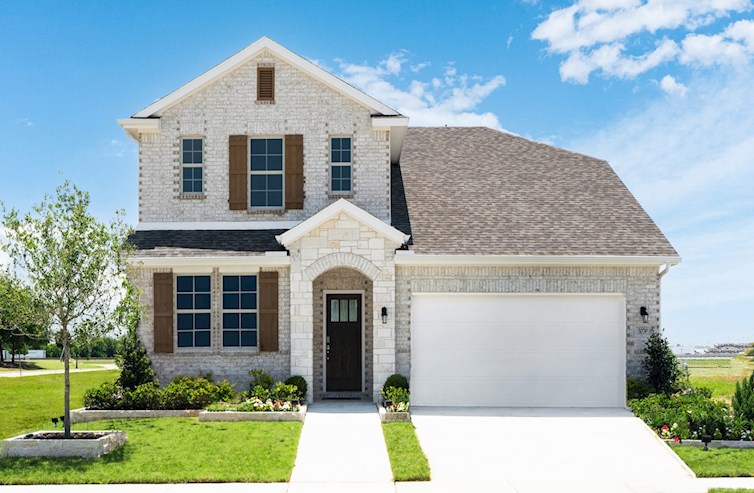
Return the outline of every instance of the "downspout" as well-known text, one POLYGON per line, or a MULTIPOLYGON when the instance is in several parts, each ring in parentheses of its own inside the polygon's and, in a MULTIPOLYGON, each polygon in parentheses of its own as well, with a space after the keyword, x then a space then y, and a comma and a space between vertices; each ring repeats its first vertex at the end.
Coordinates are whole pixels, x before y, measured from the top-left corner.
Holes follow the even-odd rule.
MULTIPOLYGON (((661 300, 661 281, 664 276, 669 272, 671 266, 670 263, 666 263, 661 266, 661 268, 658 273, 658 299, 661 300)), ((662 329, 661 318, 662 310, 660 309, 658 313, 658 333, 662 334, 662 329)))

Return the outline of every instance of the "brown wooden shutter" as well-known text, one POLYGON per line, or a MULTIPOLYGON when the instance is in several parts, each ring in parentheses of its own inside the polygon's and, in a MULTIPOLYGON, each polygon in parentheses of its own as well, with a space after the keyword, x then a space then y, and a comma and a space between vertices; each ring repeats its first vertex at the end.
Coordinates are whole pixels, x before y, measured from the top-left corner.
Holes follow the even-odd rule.
POLYGON ((259 334, 260 351, 278 351, 278 325, 279 321, 278 310, 278 272, 259 272, 259 324, 260 336, 259 334))
POLYGON ((304 209, 304 168, 303 135, 285 135, 285 209, 304 209))
POLYGON ((173 353, 173 275, 171 271, 166 273, 153 273, 153 303, 154 353, 173 353))
POLYGON ((231 135, 229 138, 229 210, 246 210, 248 207, 248 173, 247 169, 248 161, 248 137, 244 135, 231 135))
POLYGON ((257 67, 257 100, 262 101, 275 101, 275 67, 257 67))

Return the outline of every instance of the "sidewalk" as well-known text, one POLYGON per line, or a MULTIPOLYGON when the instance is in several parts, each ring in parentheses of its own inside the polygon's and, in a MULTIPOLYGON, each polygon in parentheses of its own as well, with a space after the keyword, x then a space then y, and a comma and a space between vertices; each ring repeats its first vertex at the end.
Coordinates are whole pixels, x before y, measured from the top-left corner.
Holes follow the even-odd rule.
MULTIPOLYGON (((64 374, 63 368, 58 370, 22 370, 20 373, 18 370, 0 371, 0 378, 13 378, 54 374, 64 374)), ((90 368, 80 369, 70 368, 70 373, 88 372, 97 371, 114 370, 118 368, 116 364, 106 364, 99 368, 90 368)))

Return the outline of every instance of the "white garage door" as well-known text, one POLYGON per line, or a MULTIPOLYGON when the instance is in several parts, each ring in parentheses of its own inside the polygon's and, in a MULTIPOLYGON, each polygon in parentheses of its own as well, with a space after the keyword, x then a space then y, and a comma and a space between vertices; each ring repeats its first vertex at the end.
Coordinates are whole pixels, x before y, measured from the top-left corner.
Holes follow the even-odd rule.
POLYGON ((525 407, 617 407, 625 405, 625 302, 622 295, 561 295, 455 294, 414 294, 412 301, 411 346, 411 402, 417 406, 502 406, 525 407))

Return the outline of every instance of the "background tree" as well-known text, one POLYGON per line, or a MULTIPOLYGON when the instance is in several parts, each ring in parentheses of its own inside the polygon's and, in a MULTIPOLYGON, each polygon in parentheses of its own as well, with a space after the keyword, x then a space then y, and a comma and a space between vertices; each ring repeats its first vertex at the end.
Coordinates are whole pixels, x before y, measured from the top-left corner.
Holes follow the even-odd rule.
POLYGON ((22 349, 26 348, 36 340, 43 340, 49 336, 47 329, 48 318, 40 302, 35 296, 32 290, 9 272, 0 269, 0 361, 3 361, 3 350, 7 348, 11 355, 11 362, 15 364, 15 354, 22 354, 22 349))
POLYGON ((122 220, 122 212, 117 212, 114 220, 107 224, 99 222, 89 210, 90 195, 68 182, 57 188, 55 196, 45 196, 40 204, 24 215, 13 209, 5 213, 3 224, 6 229, 6 246, 15 266, 23 270, 23 274, 51 320, 57 342, 61 344, 64 364, 65 389, 64 394, 65 436, 70 438, 70 382, 69 361, 72 347, 77 337, 92 327, 112 327, 115 309, 127 281, 124 274, 126 263, 128 229, 122 220))

